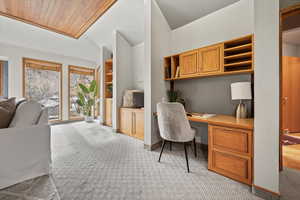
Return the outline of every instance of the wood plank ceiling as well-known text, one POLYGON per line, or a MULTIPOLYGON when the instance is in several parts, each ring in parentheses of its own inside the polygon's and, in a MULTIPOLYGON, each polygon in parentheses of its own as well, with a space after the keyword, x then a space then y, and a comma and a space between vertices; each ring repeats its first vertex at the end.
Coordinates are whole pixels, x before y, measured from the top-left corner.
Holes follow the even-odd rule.
POLYGON ((82 34, 86 32, 89 27, 102 15, 118 0, 0 0, 0 15, 1 15, 24 22, 30 24, 52 31, 72 37, 78 39, 82 34))

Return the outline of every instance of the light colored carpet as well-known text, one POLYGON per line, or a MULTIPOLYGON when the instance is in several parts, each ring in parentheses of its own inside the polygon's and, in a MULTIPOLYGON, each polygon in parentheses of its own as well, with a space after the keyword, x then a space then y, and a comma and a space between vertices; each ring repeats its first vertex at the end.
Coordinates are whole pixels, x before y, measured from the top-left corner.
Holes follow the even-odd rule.
POLYGON ((284 168, 284 169, 280 174, 280 191, 282 195, 281 200, 299 200, 300 198, 300 171, 298 170, 286 168, 284 168))
MULTIPOLYGON (((170 152, 167 145, 160 164, 157 161, 159 154, 159 150, 151 152, 144 149, 142 141, 119 134, 112 133, 110 129, 100 126, 95 123, 88 124, 83 122, 76 123, 52 126, 53 173, 51 177, 43 177, 45 184, 36 184, 28 183, 30 189, 26 190, 26 195, 22 195, 18 190, 13 190, 13 194, 19 194, 20 199, 42 199, 57 200, 56 191, 56 187, 61 200, 67 200, 168 200, 194 200, 198 199, 221 200, 241 200, 260 199, 252 194, 249 187, 207 170, 207 166, 206 153, 198 150, 198 157, 196 160, 189 148, 190 169, 192 173, 186 173, 186 166, 183 148, 181 145, 173 145, 173 151, 170 152), (39 196, 33 192, 37 190, 46 196, 39 196), (51 185, 53 180, 54 185, 51 185)), ((0 199, 14 199, 6 196, 9 189, 0 191, 0 199)))

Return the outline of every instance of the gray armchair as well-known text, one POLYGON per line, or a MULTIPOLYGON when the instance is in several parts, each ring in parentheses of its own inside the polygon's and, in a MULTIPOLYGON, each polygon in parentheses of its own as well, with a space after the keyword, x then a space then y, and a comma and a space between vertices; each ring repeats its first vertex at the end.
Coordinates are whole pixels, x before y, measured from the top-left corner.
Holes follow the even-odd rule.
POLYGON ((195 130, 191 128, 190 124, 187 118, 186 113, 182 104, 178 103, 158 103, 157 106, 158 123, 159 127, 160 135, 163 140, 163 142, 158 162, 160 162, 161 156, 163 152, 166 142, 170 142, 170 149, 173 142, 180 143, 184 143, 185 158, 186 156, 187 171, 189 172, 189 165, 187 151, 187 146, 190 142, 194 141, 194 146, 195 158, 197 155, 196 151, 195 134, 195 130))

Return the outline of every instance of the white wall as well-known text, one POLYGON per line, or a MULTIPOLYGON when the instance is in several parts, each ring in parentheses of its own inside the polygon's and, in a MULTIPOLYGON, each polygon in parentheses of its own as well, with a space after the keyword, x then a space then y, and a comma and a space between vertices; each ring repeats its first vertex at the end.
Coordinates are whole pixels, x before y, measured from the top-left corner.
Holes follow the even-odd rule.
POLYGON ((154 120, 152 113, 156 111, 156 104, 161 101, 164 96, 166 98, 167 84, 164 80, 163 69, 163 57, 167 56, 170 52, 170 46, 169 46, 171 30, 166 20, 157 4, 155 0, 149 1, 145 0, 145 10, 146 14, 145 19, 146 28, 145 37, 145 57, 146 65, 145 74, 145 144, 149 145, 154 144, 160 141, 160 137, 158 135, 157 124, 154 120))
POLYGON ((63 120, 68 120, 68 96, 67 98, 68 90, 68 65, 84 66, 89 67, 95 68, 97 64, 95 62, 76 58, 72 57, 61 56, 56 54, 44 52, 27 48, 23 48, 17 46, 0 43, 0 56, 7 57, 8 62, 9 74, 9 88, 8 95, 12 97, 13 96, 18 98, 22 97, 22 58, 24 57, 43 60, 56 62, 63 64, 63 92, 62 90, 63 98, 63 120))
POLYGON ((300 45, 293 44, 287 43, 283 43, 282 48, 282 52, 283 56, 299 57, 300 57, 300 45))
MULTIPOLYGON (((192 22, 191 23, 174 30, 171 33, 171 52, 175 54, 209 45, 244 36, 249 34, 253 34, 254 28, 253 1, 249 0, 242 0, 240 1, 192 22)), ((187 110, 194 112, 201 112, 233 115, 237 102, 231 100, 231 96, 230 84, 234 82, 247 81, 251 81, 251 75, 233 75, 231 76, 203 78, 199 79, 176 81, 175 84, 175 89, 180 91, 182 97, 186 100, 187 110), (211 92, 213 87, 214 92, 211 92)), ((208 140, 208 133, 207 124, 193 123, 192 126, 197 129, 197 142, 207 144, 208 140)), ((248 102, 249 111, 250 109, 250 102, 248 102)))
POLYGON ((279 87, 279 6, 279 0, 254 0, 255 26, 255 111, 254 134, 254 184, 258 186, 274 192, 279 192, 279 87))
POLYGON ((133 85, 134 89, 144 90, 144 67, 145 69, 144 62, 144 43, 141 43, 137 45, 132 47, 132 59, 133 75, 133 85))
POLYGON ((114 31, 113 36, 114 39, 113 44, 113 56, 114 54, 113 61, 113 97, 112 118, 113 130, 117 131, 119 128, 119 109, 122 105, 123 96, 126 89, 133 89, 132 58, 132 49, 131 45, 121 33, 117 31, 114 31))
POLYGON ((254 22, 253 9, 253 0, 242 0, 229 6, 212 13, 204 17, 194 21, 186 25, 172 31, 171 40, 171 48, 172 54, 178 53, 208 45, 217 43, 232 39, 249 34, 253 33, 254 22))
POLYGON ((95 43, 83 36, 78 39, 76 39, 44 29, 9 18, 0 15, 0 43, 7 43, 13 45, 19 46, 24 48, 28 48, 35 49, 40 51, 44 51, 64 56, 69 56, 78 58, 83 59, 91 60, 95 62, 99 59, 99 48, 95 43))

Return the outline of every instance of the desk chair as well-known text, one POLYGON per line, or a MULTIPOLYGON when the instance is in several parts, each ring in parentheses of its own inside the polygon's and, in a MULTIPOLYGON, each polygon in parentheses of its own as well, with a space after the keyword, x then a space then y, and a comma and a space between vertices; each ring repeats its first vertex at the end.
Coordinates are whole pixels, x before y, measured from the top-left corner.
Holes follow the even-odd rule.
POLYGON ((197 156, 196 151, 195 134, 195 130, 191 128, 190 124, 187 118, 186 113, 183 106, 179 103, 157 103, 157 112, 159 129, 161 138, 163 139, 163 143, 161 149, 158 162, 160 162, 161 156, 163 152, 166 142, 169 142, 171 147, 172 142, 180 143, 184 143, 184 148, 187 167, 188 174, 189 172, 189 166, 187 150, 187 145, 193 141, 194 145, 195 157, 197 156))

